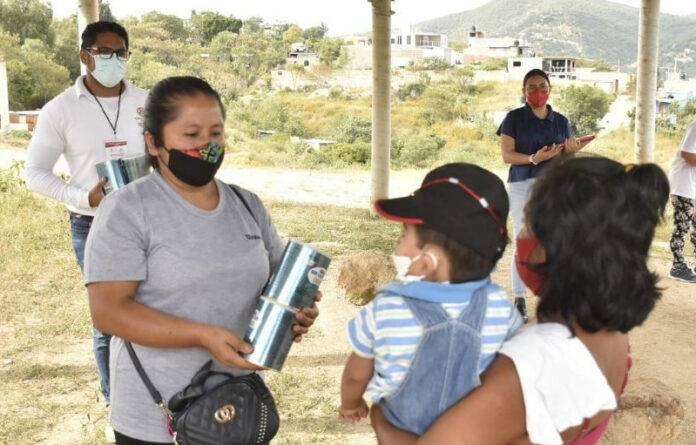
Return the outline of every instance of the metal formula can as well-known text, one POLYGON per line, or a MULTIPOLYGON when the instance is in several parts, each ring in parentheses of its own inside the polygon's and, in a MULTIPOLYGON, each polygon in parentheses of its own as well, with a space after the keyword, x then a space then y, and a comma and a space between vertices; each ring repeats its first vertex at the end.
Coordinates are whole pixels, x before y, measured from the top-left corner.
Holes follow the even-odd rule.
POLYGON ((125 158, 121 159, 121 166, 123 171, 125 171, 129 183, 134 181, 150 173, 150 169, 148 164, 148 160, 146 155, 141 155, 139 156, 125 158))
POLYGON ((330 263, 330 257, 311 247, 291 239, 286 246, 282 257, 277 269, 262 292, 262 295, 285 305, 299 309, 309 306, 313 303, 316 293, 330 263))
POLYGON ((149 167, 147 161, 147 156, 143 155, 134 157, 108 160, 96 164, 97 175, 100 179, 104 177, 109 178, 104 187, 104 193, 107 194, 112 191, 122 188, 127 184, 145 175, 149 174, 149 167))
POLYGON ((108 180, 104 186, 104 193, 107 194, 114 190, 121 188, 127 184, 128 180, 126 175, 122 168, 118 159, 114 159, 112 160, 107 160, 96 164, 97 173, 100 179, 106 177, 108 180))
POLYGON ((331 260, 329 256, 313 248, 291 239, 287 244, 279 265, 263 291, 255 313, 244 339, 254 347, 253 352, 246 355, 246 359, 255 364, 280 371, 292 345, 295 335, 292 328, 296 323, 296 313, 304 307, 311 306, 331 260))

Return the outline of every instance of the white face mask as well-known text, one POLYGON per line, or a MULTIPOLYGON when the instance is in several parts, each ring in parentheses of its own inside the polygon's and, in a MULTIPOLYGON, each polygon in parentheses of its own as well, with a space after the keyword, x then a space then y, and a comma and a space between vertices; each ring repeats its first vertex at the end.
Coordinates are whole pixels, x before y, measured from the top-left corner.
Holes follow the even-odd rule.
MULTIPOLYGON (((425 276, 423 275, 419 276, 411 275, 408 273, 412 264, 420 259, 423 254, 420 254, 412 259, 408 256, 396 255, 391 256, 393 262, 396 269, 396 280, 404 282, 414 282, 421 281, 425 276)), ((437 257, 432 253, 427 251, 423 253, 427 255, 433 260, 435 270, 438 266, 438 262, 437 257)))
POLYGON ((90 54, 95 62, 95 69, 89 73, 103 86, 109 88, 113 87, 119 84, 124 77, 126 72, 126 62, 119 59, 114 55, 109 59, 103 59, 90 54))

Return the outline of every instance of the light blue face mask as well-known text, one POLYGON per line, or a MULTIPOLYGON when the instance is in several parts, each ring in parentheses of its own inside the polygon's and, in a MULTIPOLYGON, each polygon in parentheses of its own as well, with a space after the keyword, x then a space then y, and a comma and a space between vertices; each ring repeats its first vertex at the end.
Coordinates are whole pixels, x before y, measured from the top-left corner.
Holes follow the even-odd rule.
POLYGON ((109 88, 113 87, 119 84, 124 77, 126 72, 126 62, 121 60, 113 55, 108 59, 104 59, 100 57, 91 55, 95 63, 95 69, 90 73, 102 86, 109 88))

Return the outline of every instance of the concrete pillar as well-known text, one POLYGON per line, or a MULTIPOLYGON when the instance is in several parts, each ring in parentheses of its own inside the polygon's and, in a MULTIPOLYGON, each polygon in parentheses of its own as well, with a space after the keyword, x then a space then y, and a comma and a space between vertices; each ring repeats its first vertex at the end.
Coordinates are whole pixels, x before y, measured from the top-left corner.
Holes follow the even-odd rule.
POLYGON ((391 87, 390 83, 391 63, 390 29, 391 25, 391 0, 367 0, 372 3, 373 31, 373 88, 372 113, 371 190, 371 202, 381 199, 388 198, 389 186, 391 131, 390 110, 390 99, 391 87))
POLYGON ((652 162, 654 158, 655 130, 655 116, 657 81, 658 53, 659 21, 660 0, 643 0, 640 8, 638 54, 637 62, 636 111, 634 157, 636 162, 652 162))
POLYGON ((9 126, 10 122, 9 111, 9 100, 8 79, 6 67, 6 63, 4 61, 0 61, 0 130, 4 136, 8 136, 10 132, 9 126))
MULTIPOLYGON (((78 28, 77 32, 78 46, 79 48, 81 45, 81 36, 84 29, 88 24, 98 21, 99 19, 98 0, 78 0, 77 16, 78 28)), ((81 74, 86 74, 86 67, 81 64, 81 74)))

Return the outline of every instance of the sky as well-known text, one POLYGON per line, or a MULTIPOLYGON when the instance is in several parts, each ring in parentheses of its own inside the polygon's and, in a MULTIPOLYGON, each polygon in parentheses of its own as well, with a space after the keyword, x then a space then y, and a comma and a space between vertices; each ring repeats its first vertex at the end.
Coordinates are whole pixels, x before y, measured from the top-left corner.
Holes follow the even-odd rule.
MULTIPOLYGON (((259 16, 272 23, 277 21, 295 23, 304 28, 318 25, 323 22, 327 25, 330 35, 344 35, 361 32, 369 31, 371 27, 371 5, 366 0, 196 0, 193 4, 198 11, 208 10, 231 15, 244 19, 254 16, 259 16)), ((482 6, 491 0, 429 0, 425 3, 420 0, 397 0, 392 3, 392 9, 395 13, 392 17, 393 27, 406 27, 410 24, 482 6)), ((133 15, 138 16, 155 9, 163 13, 173 14, 187 19, 190 15, 192 3, 167 0, 108 0, 111 10, 115 17, 120 18, 133 15)), ((696 1, 674 0, 661 0, 661 12, 675 14, 689 14, 696 13, 696 1)), ((54 16, 61 18, 74 13, 79 0, 52 0, 54 16)), ((613 0, 616 2, 638 7, 642 0, 613 0)))

